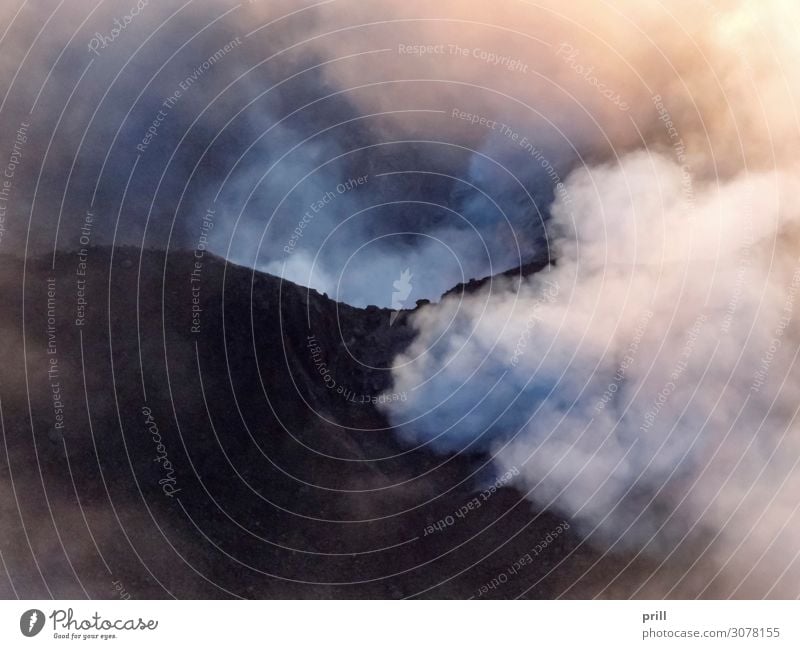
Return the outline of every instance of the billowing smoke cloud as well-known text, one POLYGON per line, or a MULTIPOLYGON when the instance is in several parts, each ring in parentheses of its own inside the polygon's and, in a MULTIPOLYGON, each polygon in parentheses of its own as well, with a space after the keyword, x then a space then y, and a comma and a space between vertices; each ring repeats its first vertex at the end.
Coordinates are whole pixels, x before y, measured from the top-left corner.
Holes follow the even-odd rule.
POLYGON ((92 242, 194 248, 201 244, 235 262, 282 274, 356 305, 390 304, 392 283, 406 267, 413 267, 416 280, 411 298, 436 297, 457 282, 506 270, 548 254, 543 228, 558 185, 575 166, 606 160, 646 145, 680 149, 681 165, 696 177, 729 177, 743 168, 769 168, 790 159, 798 144, 792 101, 797 82, 791 26, 795 10, 789 2, 673 2, 661 8, 626 0, 607 3, 493 3, 453 1, 433 4, 421 2, 256 3, 238 6, 211 2, 193 3, 191 11, 151 4, 71 2, 69 10, 34 2, 16 14, 7 8, 0 79, 6 89, 4 149, 11 151, 17 124, 31 123, 14 187, 14 223, 6 223, 8 251, 76 248, 85 210, 98 207, 92 242), (215 207, 214 230, 204 233, 202 215, 215 207), (33 213, 31 233, 24 226, 28 210, 33 213), (47 48, 32 38, 41 29, 47 48))
MULTIPOLYGON (((367 71, 353 63, 325 71, 344 88, 378 84, 379 92, 358 91, 359 102, 371 110, 396 108, 405 104, 411 88, 415 99, 503 120, 533 141, 556 166, 607 157, 656 142, 672 146, 677 138, 687 145, 695 173, 734 173, 745 164, 767 166, 793 159, 798 137, 794 105, 799 73, 792 64, 800 47, 792 35, 798 19, 796 6, 789 0, 697 2, 677 0, 658 6, 633 0, 558 2, 488 4, 453 0, 431 6, 421 0, 362 5, 344 18, 334 6, 327 9, 326 20, 332 25, 355 23, 354 15, 361 17, 361 27, 348 29, 347 45, 340 39, 324 41, 329 53, 381 47, 390 49, 383 64, 367 71), (665 125, 665 112, 680 129, 677 135, 665 125)), ((473 141, 483 141, 486 127, 473 128, 473 141)), ((451 119, 439 132, 457 132, 451 119)))
MULTIPOLYGON (((542 216, 530 204, 532 190, 518 170, 496 160, 469 121, 460 120, 460 129, 471 136, 439 137, 455 123, 447 111, 416 99, 385 109, 369 110, 360 91, 348 87, 343 76, 353 65, 369 71, 399 57, 382 45, 358 50, 359 39, 341 39, 340 20, 350 20, 346 32, 359 34, 360 3, 343 3, 332 16, 324 5, 301 7, 289 1, 252 4, 197 2, 183 9, 151 3, 71 3, 68 9, 34 1, 17 13, 7 11, 0 84, 9 93, 1 113, 9 127, 2 135, 2 150, 11 152, 17 124, 29 124, 14 183, 4 247, 8 252, 37 254, 78 247, 86 211, 95 210, 91 244, 145 245, 150 248, 206 248, 235 262, 282 274, 356 305, 390 304, 393 283, 405 267, 416 266, 412 299, 437 296, 457 282, 514 267, 538 250, 542 216), (214 209, 213 229, 203 216, 214 209)), ((364 88, 368 97, 384 94, 381 85, 364 88)), ((539 180, 535 185, 550 200, 548 184, 539 180)))
MULTIPOLYGON (((700 573, 700 591, 721 578, 725 594, 796 596, 792 583, 800 531, 796 502, 800 433, 796 420, 799 389, 796 360, 800 345, 796 321, 800 287, 799 210, 795 200, 800 182, 794 154, 798 133, 795 104, 800 92, 787 25, 797 24, 798 8, 785 2, 734 3, 679 12, 689 5, 670 3, 670 14, 623 2, 606 9, 598 22, 586 18, 549 34, 552 42, 569 42, 558 79, 577 93, 608 139, 605 155, 599 139, 575 149, 592 152, 557 186, 548 229, 555 266, 526 280, 495 282, 473 295, 454 295, 414 316, 418 338, 395 362, 393 389, 415 395, 406 402, 387 404, 387 412, 411 444, 426 444, 443 453, 490 452, 499 472, 519 468, 519 485, 538 506, 553 506, 578 523, 586 535, 609 548, 643 552, 664 561, 687 556, 711 558, 711 573, 700 573), (628 110, 610 109, 600 87, 617 89, 628 110), (606 21, 608 13, 627 9, 629 19, 606 21), (621 38, 628 29, 642 29, 646 38, 621 38), (608 52, 597 59, 587 41, 608 52), (641 140, 625 136, 631 126, 641 140)), ((682 573, 670 573, 669 586, 679 588, 682 573)))
MULTIPOLYGON (((436 155, 454 143, 468 155, 469 162, 457 176, 482 188, 501 205, 499 214, 478 192, 451 192, 447 202, 490 243, 463 245, 470 231, 453 224, 431 228, 429 217, 422 227, 464 255, 459 259, 466 275, 478 277, 514 267, 534 256, 548 256, 548 244, 542 228, 562 180, 573 168, 612 160, 640 148, 663 150, 680 165, 688 193, 693 183, 730 180, 743 170, 770 170, 793 161, 798 144, 797 116, 793 108, 799 81, 794 60, 799 51, 790 27, 797 19, 797 9, 789 2, 674 2, 661 6, 618 0, 608 3, 525 3, 443 2, 396 2, 349 5, 346 13, 338 4, 319 7, 323 28, 310 46, 321 52, 321 59, 338 62, 324 67, 322 74, 366 114, 383 116, 372 128, 385 140, 425 140, 437 171, 445 165, 436 155), (357 53, 376 52, 380 65, 364 66, 357 53), (441 114, 408 116, 409 109, 437 111, 441 114)), ((435 275, 452 283, 455 269, 436 246, 429 253, 418 243, 415 247, 417 269, 435 268, 435 275)), ((382 262, 393 269, 405 266, 394 248, 382 262)), ((335 254, 332 275, 342 269, 335 254)), ((438 284, 426 278, 429 295, 438 284)), ((363 266, 380 274, 375 263, 363 266)))

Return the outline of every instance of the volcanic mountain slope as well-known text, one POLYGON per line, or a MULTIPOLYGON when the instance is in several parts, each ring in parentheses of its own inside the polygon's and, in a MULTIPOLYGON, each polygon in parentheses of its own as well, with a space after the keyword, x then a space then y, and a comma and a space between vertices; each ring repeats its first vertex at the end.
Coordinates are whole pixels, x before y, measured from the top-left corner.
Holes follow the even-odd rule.
MULTIPOLYGON (((8 597, 115 597, 121 587, 132 597, 517 597, 596 596, 625 564, 585 545, 573 528, 553 534, 564 522, 558 515, 538 511, 506 483, 462 517, 455 515, 496 479, 483 456, 442 456, 402 445, 374 401, 391 388, 390 364, 415 336, 406 311, 390 327, 390 310, 347 307, 307 289, 210 256, 119 248, 67 253, 26 262, 7 256, 0 263, 3 298, 0 389, 4 445, 0 469, 3 530, 1 594, 8 597), (547 537, 547 549, 509 576, 509 568, 547 537)), ((645 566, 636 560, 617 582, 624 583, 645 566)))

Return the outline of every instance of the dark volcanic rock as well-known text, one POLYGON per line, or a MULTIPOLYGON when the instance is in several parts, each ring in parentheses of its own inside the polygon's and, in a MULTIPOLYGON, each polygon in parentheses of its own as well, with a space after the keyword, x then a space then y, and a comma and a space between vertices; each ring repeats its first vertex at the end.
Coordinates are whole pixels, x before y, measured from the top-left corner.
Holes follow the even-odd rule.
MULTIPOLYGON (((198 262, 192 253, 95 249, 88 251, 84 277, 76 253, 24 262, 8 257, 1 259, 3 372, 0 381, 5 458, 0 463, 5 498, 1 507, 9 544, 1 550, 20 597, 115 597, 115 581, 134 597, 471 597, 562 522, 556 515, 535 512, 519 493, 505 486, 464 519, 452 516, 494 477, 483 457, 443 457, 401 445, 373 400, 391 387, 391 361, 414 338, 406 310, 391 326, 388 309, 358 309, 336 303, 310 290, 207 255, 198 262), (455 523, 432 533, 429 526, 450 517, 455 523)), ((607 558, 591 569, 597 555, 571 532, 561 535, 543 557, 485 596, 514 597, 530 588, 526 596, 594 595, 613 567, 607 558)))

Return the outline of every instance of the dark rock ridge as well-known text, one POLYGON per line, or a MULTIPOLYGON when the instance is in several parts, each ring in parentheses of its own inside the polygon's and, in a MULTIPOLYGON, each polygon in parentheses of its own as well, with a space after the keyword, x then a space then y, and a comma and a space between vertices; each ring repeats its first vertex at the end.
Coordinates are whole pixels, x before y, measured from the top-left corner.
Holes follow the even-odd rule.
MULTIPOLYGON (((561 516, 536 511, 518 492, 505 486, 464 519, 452 516, 494 478, 484 457, 437 455, 402 445, 373 400, 392 386, 389 366, 414 337, 407 310, 391 326, 389 309, 359 309, 337 303, 316 292, 208 255, 198 261, 191 253, 113 249, 89 249, 82 277, 77 252, 27 261, 0 258, 2 349, 4 368, 0 380, 4 445, 0 471, 3 524, 9 544, 1 550, 19 597, 115 597, 113 582, 121 582, 132 597, 472 597, 561 523, 561 516), (455 523, 430 534, 426 529, 449 516, 455 523), (77 326, 79 299, 85 300, 85 321, 77 326)), ((542 556, 483 597, 515 597, 528 588, 527 597, 594 596, 617 568, 607 556, 587 571, 600 556, 571 532, 560 535, 542 556)))
POLYGON ((499 277, 512 280, 520 280, 528 276, 539 272, 556 263, 550 256, 546 254, 532 260, 517 268, 510 269, 493 276, 488 276, 477 279, 472 279, 467 282, 458 284, 443 294, 442 298, 457 295, 474 293, 493 283, 499 277))

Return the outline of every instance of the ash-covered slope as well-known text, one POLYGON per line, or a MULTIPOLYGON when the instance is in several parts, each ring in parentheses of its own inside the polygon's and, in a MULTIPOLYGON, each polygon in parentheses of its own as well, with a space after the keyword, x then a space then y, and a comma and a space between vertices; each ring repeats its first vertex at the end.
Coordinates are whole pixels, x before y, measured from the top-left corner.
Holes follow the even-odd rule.
POLYGON ((392 387, 388 367, 414 336, 405 311, 391 326, 389 310, 351 308, 304 288, 209 256, 125 249, 93 249, 23 262, 6 256, 0 262, 3 301, 1 346, 4 362, 0 383, 4 447, 0 470, 7 579, 0 577, 0 593, 19 597, 115 597, 121 587, 131 597, 515 597, 527 590, 528 597, 595 596, 623 566, 588 549, 558 517, 533 511, 529 502, 491 473, 485 457, 443 457, 401 445, 374 401, 392 387), (518 561, 546 539, 544 550, 520 567, 518 561))

